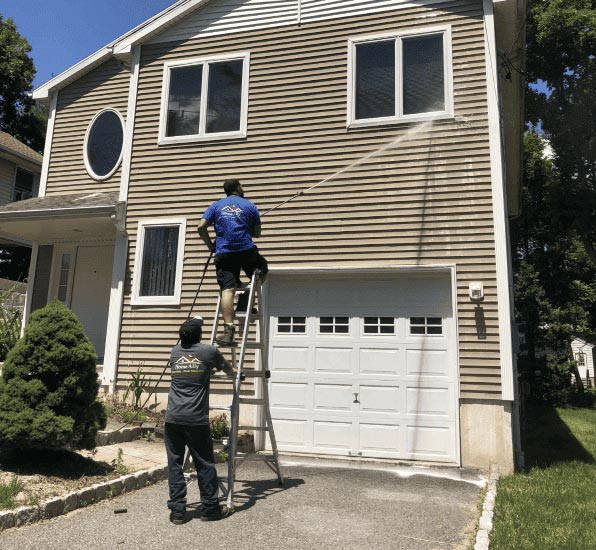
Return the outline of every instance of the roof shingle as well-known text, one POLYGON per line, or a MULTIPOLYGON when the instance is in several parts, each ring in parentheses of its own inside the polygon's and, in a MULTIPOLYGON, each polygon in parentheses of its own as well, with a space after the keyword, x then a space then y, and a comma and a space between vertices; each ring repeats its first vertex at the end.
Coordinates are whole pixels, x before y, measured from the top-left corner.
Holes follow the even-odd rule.
POLYGON ((42 155, 38 153, 31 148, 7 133, 0 131, 0 149, 17 155, 18 156, 23 157, 37 164, 41 165, 43 161, 42 155))

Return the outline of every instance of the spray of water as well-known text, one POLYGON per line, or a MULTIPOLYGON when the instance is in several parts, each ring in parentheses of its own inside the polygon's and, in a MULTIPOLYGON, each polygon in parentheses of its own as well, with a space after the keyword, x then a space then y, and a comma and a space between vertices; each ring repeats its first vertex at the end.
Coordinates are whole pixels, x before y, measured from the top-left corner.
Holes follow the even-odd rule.
POLYGON ((333 174, 311 186, 304 190, 298 192, 288 199, 267 210, 262 214, 263 216, 275 210, 299 197, 328 182, 342 174, 363 163, 370 159, 398 146, 399 144, 415 135, 420 133, 431 127, 433 123, 432 119, 418 124, 412 127, 405 133, 393 140, 357 160, 333 174))

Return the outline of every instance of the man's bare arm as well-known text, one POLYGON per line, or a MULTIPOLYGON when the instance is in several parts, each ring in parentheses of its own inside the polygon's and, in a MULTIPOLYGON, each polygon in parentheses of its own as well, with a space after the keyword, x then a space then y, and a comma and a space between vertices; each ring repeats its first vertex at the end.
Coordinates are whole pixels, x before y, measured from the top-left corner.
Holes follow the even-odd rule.
POLYGON ((210 251, 214 251, 215 245, 211 239, 209 233, 208 228, 211 224, 205 219, 201 219, 201 220, 198 226, 198 232, 200 237, 210 251))

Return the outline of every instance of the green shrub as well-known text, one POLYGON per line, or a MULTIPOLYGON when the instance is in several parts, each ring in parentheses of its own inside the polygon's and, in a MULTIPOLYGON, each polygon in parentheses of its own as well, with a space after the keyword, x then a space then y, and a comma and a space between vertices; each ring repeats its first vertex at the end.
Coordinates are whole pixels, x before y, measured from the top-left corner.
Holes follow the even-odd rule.
POLYGON ((72 311, 55 299, 44 308, 33 313, 22 338, 8 354, 0 381, 0 447, 25 448, 49 448, 94 449, 97 431, 105 427, 106 415, 103 406, 97 399, 98 389, 96 366, 97 356, 80 323, 72 311))
POLYGON ((213 439, 223 439, 229 437, 230 430, 226 414, 222 414, 217 416, 210 418, 210 425, 213 439))

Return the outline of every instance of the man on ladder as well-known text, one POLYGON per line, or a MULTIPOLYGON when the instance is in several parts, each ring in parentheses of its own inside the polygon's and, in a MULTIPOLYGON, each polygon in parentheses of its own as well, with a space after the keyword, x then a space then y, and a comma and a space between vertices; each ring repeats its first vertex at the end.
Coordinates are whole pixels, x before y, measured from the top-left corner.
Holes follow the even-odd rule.
POLYGON ((234 305, 235 292, 240 285, 240 270, 242 269, 250 279, 257 268, 263 277, 268 271, 266 259, 259 252, 253 241, 253 237, 259 237, 261 233, 261 223, 258 207, 244 197, 244 191, 238 179, 229 179, 224 182, 225 197, 211 204, 206 210, 198 227, 199 235, 210 251, 215 252, 215 263, 218 283, 221 290, 221 304, 224 321, 224 332, 215 340, 219 346, 235 346, 234 305), (211 240, 208 229, 210 225, 214 226, 216 237, 215 243, 211 240))

